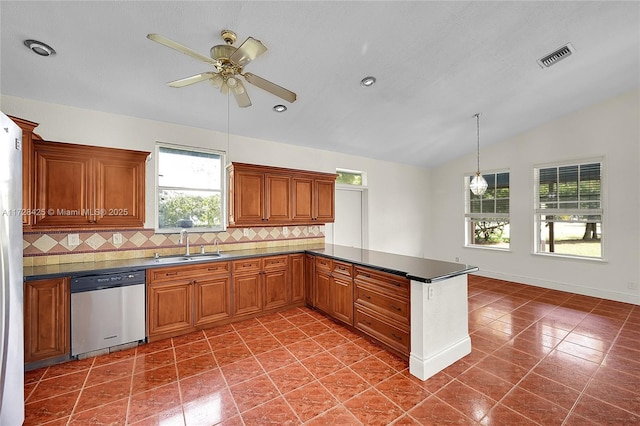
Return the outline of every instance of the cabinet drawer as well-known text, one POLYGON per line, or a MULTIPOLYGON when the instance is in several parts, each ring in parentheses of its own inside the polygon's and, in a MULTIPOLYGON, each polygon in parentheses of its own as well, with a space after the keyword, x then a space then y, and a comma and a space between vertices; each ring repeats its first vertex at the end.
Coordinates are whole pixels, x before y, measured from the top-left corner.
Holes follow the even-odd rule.
POLYGON ((333 273, 348 277, 352 277, 353 273, 352 272, 353 268, 352 264, 344 262, 334 260, 333 263, 333 273))
POLYGON ((280 269, 288 267, 288 255, 284 255, 282 256, 275 256, 263 258, 263 264, 265 270, 274 269, 280 269))
POLYGON ((399 295, 407 296, 409 293, 409 279, 396 275, 361 267, 355 267, 355 278, 356 282, 361 282, 379 286, 383 288, 398 294, 399 295))
POLYGON ((197 264, 185 266, 174 266, 170 267, 149 269, 147 272, 147 278, 150 283, 172 281, 183 279, 187 279, 207 277, 217 275, 228 275, 230 272, 230 262, 214 262, 201 264, 197 264))
POLYGON ((332 267, 332 263, 331 259, 319 256, 316 256, 316 268, 322 270, 331 271, 332 267))
POLYGON ((251 259, 246 259, 242 260, 232 261, 232 268, 233 274, 243 273, 247 272, 248 273, 256 273, 261 271, 261 258, 253 258, 251 259))
POLYGON ((378 317, 372 312, 361 306, 356 304, 354 323, 357 328, 402 353, 408 355, 410 351, 410 336, 408 327, 404 327, 391 321, 384 320, 378 317))
POLYGON ((407 297, 393 297, 392 294, 379 291, 376 287, 357 282, 356 286, 355 301, 387 316, 389 316, 405 324, 409 324, 409 301, 407 297))

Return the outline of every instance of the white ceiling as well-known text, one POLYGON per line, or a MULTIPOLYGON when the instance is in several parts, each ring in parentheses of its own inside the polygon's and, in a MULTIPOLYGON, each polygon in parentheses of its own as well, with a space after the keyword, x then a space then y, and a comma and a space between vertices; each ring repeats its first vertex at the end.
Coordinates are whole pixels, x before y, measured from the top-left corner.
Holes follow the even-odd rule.
POLYGON ((147 33, 159 33, 207 56, 211 46, 221 44, 220 31, 228 28, 238 33, 237 47, 249 35, 261 40, 270 50, 245 67, 249 71, 296 92, 299 99, 291 105, 247 83, 253 106, 242 110, 230 98, 229 131, 233 134, 329 150, 430 168, 475 151, 476 125, 473 114, 481 112, 481 147, 498 142, 568 113, 640 85, 640 2, 603 1, 585 2, 465 2, 445 1, 423 2, 388 1, 354 2, 262 1, 258 2, 146 1, 0 1, 1 26, 1 94, 227 132, 227 97, 205 82, 179 89, 167 87, 166 82, 210 70, 210 66, 146 39, 147 33), (577 53, 543 71, 535 61, 569 41, 577 53), (47 58, 36 56, 22 44, 24 39, 36 39, 55 47, 57 55, 47 58), (367 74, 377 77, 377 84, 367 90, 358 84, 367 74), (270 108, 284 102, 290 110, 278 115, 270 108))

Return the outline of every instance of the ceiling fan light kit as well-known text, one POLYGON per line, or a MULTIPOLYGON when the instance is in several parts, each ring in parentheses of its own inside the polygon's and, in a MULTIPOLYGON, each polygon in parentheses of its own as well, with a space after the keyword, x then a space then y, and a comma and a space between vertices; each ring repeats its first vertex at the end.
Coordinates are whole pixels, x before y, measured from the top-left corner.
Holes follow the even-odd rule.
POLYGON ((263 78, 250 73, 243 73, 243 67, 267 51, 266 47, 257 39, 249 37, 237 48, 233 46, 238 37, 232 30, 223 30, 220 35, 226 44, 213 46, 210 50, 210 57, 202 55, 185 46, 158 34, 148 34, 146 38, 187 55, 195 59, 211 64, 215 70, 176 80, 168 83, 170 87, 179 88, 200 82, 209 80, 214 87, 219 88, 223 94, 233 93, 239 107, 246 107, 251 106, 251 102, 240 76, 247 82, 287 101, 292 103, 297 99, 297 95, 291 91, 275 84, 263 78))

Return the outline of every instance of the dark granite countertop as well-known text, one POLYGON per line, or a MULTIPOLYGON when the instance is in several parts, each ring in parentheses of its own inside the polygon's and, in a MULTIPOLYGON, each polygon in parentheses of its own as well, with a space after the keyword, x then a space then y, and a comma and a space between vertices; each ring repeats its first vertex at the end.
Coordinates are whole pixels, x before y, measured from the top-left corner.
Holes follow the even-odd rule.
POLYGON ((192 260, 172 263, 166 262, 158 262, 154 259, 146 258, 89 262, 68 263, 64 264, 24 267, 23 272, 26 281, 67 276, 77 276, 118 272, 210 262, 235 260, 246 258, 270 255, 304 253, 309 253, 333 258, 407 277, 413 280, 429 283, 476 271, 477 267, 468 265, 387 253, 328 244, 318 244, 232 251, 222 252, 220 257, 215 259, 199 259, 196 254, 192 260))

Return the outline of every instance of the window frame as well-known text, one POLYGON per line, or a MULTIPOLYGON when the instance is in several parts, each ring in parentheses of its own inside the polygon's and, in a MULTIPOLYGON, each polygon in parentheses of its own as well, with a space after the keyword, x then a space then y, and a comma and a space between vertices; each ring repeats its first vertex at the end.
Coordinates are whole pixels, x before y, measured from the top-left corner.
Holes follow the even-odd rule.
POLYGON ((482 173, 483 177, 487 175, 495 175, 497 180, 497 174, 508 174, 509 178, 509 184, 508 213, 471 213, 471 196, 470 185, 471 179, 475 176, 475 172, 464 173, 464 247, 467 248, 489 250, 493 250, 507 252, 511 251, 511 235, 509 235, 509 242, 507 247, 500 247, 493 245, 486 245, 473 243, 472 235, 475 231, 474 219, 506 219, 509 226, 511 223, 510 217, 511 203, 511 171, 509 168, 501 169, 489 170, 482 173))
MULTIPOLYGON (((532 254, 552 258, 582 260, 596 262, 602 262, 607 260, 605 247, 606 235, 606 188, 606 165, 604 156, 580 158, 533 165, 532 169, 533 187, 533 228, 532 254), (576 166, 583 166, 596 163, 600 164, 600 208, 596 209, 592 208, 555 208, 549 209, 540 207, 540 193, 539 170, 547 168, 556 168, 576 166), (540 251, 542 217, 549 214, 578 216, 583 215, 600 215, 600 257, 543 251, 540 251)), ((579 195, 575 203, 580 203, 579 195)))
POLYGON ((349 169, 341 168, 336 168, 336 174, 343 173, 353 175, 359 175, 361 178, 361 185, 339 182, 339 175, 336 179, 336 185, 347 187, 366 188, 367 186, 367 173, 363 171, 349 169))
MULTIPOLYGON (((226 177, 226 152, 221 150, 168 143, 157 141, 155 147, 155 202, 154 206, 155 224, 155 233, 167 234, 178 233, 185 229, 191 232, 207 233, 208 232, 214 233, 227 231, 227 197, 228 195, 226 177), (187 190, 202 191, 202 188, 177 187, 165 187, 160 185, 160 148, 165 148, 183 151, 217 155, 220 157, 220 183, 221 223, 220 227, 198 227, 182 228, 178 227, 168 228, 160 228, 159 218, 160 200, 159 193, 161 189, 187 190)), ((219 190, 204 190, 207 191, 216 192, 219 190)))

